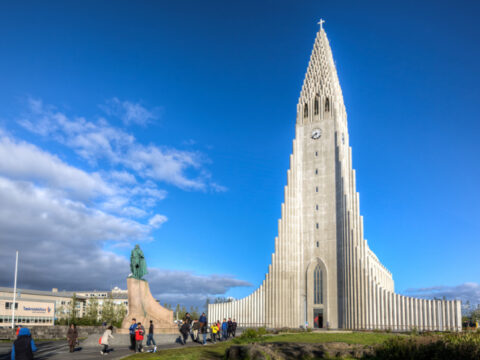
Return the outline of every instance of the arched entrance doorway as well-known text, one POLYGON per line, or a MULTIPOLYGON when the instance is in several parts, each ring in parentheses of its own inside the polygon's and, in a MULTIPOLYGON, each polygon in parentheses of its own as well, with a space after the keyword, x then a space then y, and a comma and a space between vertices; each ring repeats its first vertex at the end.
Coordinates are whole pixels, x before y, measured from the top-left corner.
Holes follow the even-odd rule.
POLYGON ((306 282, 307 286, 306 307, 307 307, 306 316, 309 327, 318 328, 325 328, 328 320, 327 307, 327 298, 326 294, 327 284, 326 285, 327 277, 326 268, 323 261, 319 258, 315 258, 310 263, 307 269, 306 276, 307 277, 306 282))

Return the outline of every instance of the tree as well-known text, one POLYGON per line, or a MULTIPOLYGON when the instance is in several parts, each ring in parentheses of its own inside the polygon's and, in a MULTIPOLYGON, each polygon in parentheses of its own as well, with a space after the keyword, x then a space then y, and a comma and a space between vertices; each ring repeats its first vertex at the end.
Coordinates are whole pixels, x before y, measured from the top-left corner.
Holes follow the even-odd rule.
POLYGON ((77 318, 77 310, 78 300, 76 294, 77 293, 73 293, 72 300, 69 302, 67 310, 68 314, 67 316, 69 321, 69 323, 75 323, 77 318))
POLYGON ((121 325, 127 313, 127 306, 124 304, 116 304, 115 307, 115 313, 114 320, 112 323, 112 325, 118 328, 122 326, 121 325))
POLYGON ((108 298, 103 301, 102 312, 102 314, 101 318, 102 322, 106 322, 109 324, 113 324, 114 321, 115 323, 115 304, 114 304, 112 295, 111 294, 108 298))
POLYGON ((474 322, 480 321, 480 308, 478 308, 474 310, 471 313, 471 320, 474 322))
POLYGON ((99 308, 98 299, 94 298, 92 298, 88 300, 86 315, 85 313, 86 322, 90 325, 94 325, 98 324, 99 320, 99 316, 98 311, 99 313, 99 308))
POLYGON ((198 307, 191 306, 189 311, 192 318, 193 319, 199 319, 200 315, 199 317, 199 312, 198 307))

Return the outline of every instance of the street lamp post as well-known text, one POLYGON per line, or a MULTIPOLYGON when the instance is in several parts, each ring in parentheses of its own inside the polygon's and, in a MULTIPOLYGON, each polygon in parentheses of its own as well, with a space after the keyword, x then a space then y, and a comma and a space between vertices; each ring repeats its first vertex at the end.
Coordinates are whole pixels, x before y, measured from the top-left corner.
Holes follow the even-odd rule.
POLYGON ((12 329, 14 328, 15 318, 16 297, 17 280, 18 262, 18 249, 16 252, 15 275, 14 276, 14 291, 13 295, 12 314, 12 323, 11 325, 12 329))

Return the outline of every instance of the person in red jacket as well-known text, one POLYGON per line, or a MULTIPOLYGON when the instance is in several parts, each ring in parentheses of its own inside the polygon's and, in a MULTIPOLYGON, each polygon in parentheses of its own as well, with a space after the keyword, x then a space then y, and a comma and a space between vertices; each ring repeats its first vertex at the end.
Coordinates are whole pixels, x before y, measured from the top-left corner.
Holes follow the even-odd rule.
POLYGON ((139 321, 135 330, 136 350, 136 352, 143 352, 143 341, 145 332, 145 328, 143 326, 139 321))

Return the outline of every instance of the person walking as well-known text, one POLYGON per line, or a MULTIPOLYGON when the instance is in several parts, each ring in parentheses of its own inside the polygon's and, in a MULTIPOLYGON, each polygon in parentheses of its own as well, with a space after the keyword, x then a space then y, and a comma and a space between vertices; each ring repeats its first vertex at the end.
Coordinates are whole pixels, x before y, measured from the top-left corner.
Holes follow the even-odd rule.
POLYGON ((184 322, 181 327, 180 330, 180 332, 182 336, 183 340, 182 345, 186 345, 186 343, 190 330, 189 324, 186 322, 184 322))
POLYGON ((67 332, 67 339, 69 346, 69 350, 70 352, 74 352, 75 347, 78 337, 78 332, 75 324, 71 324, 67 332))
POLYGON ((157 350, 156 343, 153 337, 154 333, 154 327, 153 322, 154 321, 150 320, 149 331, 148 333, 146 345, 149 346, 150 346, 152 343, 154 347, 153 352, 157 352, 155 351, 157 350))
POLYGON ((30 360, 34 360, 33 354, 37 349, 33 340, 29 328, 23 327, 19 330, 17 339, 14 341, 11 352, 11 360, 25 359, 30 360))
POLYGON ((222 341, 222 325, 218 319, 216 324, 218 329, 217 335, 217 339, 220 341, 222 341))
POLYGON ((102 336, 101 341, 100 339, 100 344, 103 345, 103 349, 100 351, 101 355, 107 355, 109 351, 108 348, 109 344, 109 340, 110 338, 112 339, 114 338, 112 334, 113 330, 113 326, 109 326, 105 331, 102 336))
POLYGON ((130 340, 130 350, 135 351, 136 347, 135 332, 137 325, 135 317, 134 319, 133 317, 132 322, 129 328, 130 340))
POLYGON ((228 334, 228 324, 226 320, 226 318, 223 319, 222 328, 222 336, 223 340, 227 340, 228 334))
POLYGON ((187 312, 185 315, 184 319, 183 320, 186 324, 187 322, 189 326, 191 325, 192 321, 191 315, 187 312))
POLYGON ((228 318, 227 327, 227 335, 228 339, 232 334, 233 330, 233 323, 231 319, 232 318, 228 318))
POLYGON ((219 330, 219 329, 216 323, 213 323, 211 326, 212 337, 211 335, 212 341, 214 343, 216 343, 216 340, 217 334, 219 330))
POLYGON ((198 334, 201 324, 198 320, 193 320, 192 327, 193 335, 193 339, 191 339, 195 342, 198 342, 198 334))
POLYGON ((145 330, 141 322, 138 322, 135 332, 136 348, 136 352, 143 352, 143 342, 145 331, 145 330))
POLYGON ((235 319, 233 319, 232 326, 232 334, 235 339, 235 337, 237 327, 237 323, 235 319))
POLYGON ((203 312, 199 319, 200 325, 200 326, 204 326, 202 324, 208 325, 207 324, 207 318, 204 312, 203 312))
POLYGON ((206 345, 206 341, 207 337, 208 327, 206 323, 202 323, 201 322, 202 326, 200 329, 201 335, 202 333, 203 340, 202 344, 205 345, 206 345))

